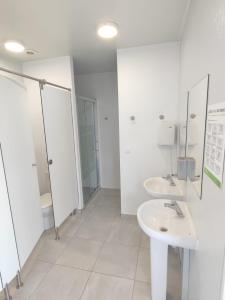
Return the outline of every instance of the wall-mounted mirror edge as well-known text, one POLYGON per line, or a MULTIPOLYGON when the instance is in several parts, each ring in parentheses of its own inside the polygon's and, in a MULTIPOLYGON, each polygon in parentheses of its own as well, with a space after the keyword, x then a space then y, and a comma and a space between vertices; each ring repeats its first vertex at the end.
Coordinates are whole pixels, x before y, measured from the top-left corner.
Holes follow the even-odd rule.
POLYGON ((209 88, 210 74, 207 74, 194 85, 192 87, 187 94, 187 119, 186 142, 185 157, 187 161, 187 180, 191 182, 199 198, 202 199, 204 171, 205 144, 206 137, 207 116, 209 97, 209 88))

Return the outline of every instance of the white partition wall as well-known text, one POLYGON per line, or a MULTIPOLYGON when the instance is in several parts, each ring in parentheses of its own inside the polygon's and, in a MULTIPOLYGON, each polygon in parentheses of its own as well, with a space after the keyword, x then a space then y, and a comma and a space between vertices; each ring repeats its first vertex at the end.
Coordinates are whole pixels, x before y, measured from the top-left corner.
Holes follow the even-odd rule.
POLYGON ((17 240, 18 250, 21 266, 23 265, 33 249, 43 231, 43 224, 41 212, 38 185, 36 167, 34 166, 35 162, 32 137, 27 108, 27 104, 26 91, 24 87, 18 83, 10 79, 0 76, 0 141, 2 145, 2 151, 4 159, 6 178, 7 179, 9 195, 11 203, 12 212, 15 228, 15 232, 17 240))
POLYGON ((0 267, 1 281, 2 285, 0 285, 0 289, 12 280, 20 269, 15 237, 14 232, 12 217, 10 207, 9 197, 7 188, 7 184, 4 170, 4 166, 1 148, 0 144, 0 267))
POLYGON ((76 166, 75 161, 75 153, 74 144, 73 127, 70 92, 66 90, 47 85, 44 85, 41 91, 42 99, 43 116, 46 139, 47 152, 48 156, 50 177, 55 221, 55 226, 59 227, 72 211, 77 208, 78 203, 77 194, 77 181, 75 171, 76 166))

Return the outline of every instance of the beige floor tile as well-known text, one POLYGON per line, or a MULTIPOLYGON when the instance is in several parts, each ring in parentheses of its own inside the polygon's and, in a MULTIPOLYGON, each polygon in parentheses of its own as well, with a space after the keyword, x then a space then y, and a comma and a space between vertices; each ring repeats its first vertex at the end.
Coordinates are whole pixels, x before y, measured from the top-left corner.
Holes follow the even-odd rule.
POLYGON ((116 219, 114 218, 120 216, 120 206, 111 204, 110 201, 107 205, 107 202, 103 204, 98 204, 98 201, 100 201, 100 198, 98 198, 94 201, 96 202, 92 205, 90 203, 84 210, 82 213, 83 217, 87 219, 88 218, 92 216, 97 216, 101 219, 107 219, 109 220, 116 219))
POLYGON ((89 216, 91 217, 84 220, 81 224, 75 235, 75 236, 79 238, 90 239, 97 241, 101 241, 101 242, 105 241, 109 233, 113 223, 106 220, 105 221, 96 217, 89 216))
POLYGON ((99 219, 104 220, 110 221, 110 222, 115 220, 115 218, 120 216, 120 208, 116 207, 111 207, 110 209, 106 206, 95 206, 95 208, 89 213, 85 214, 85 216, 84 216, 86 219, 91 217, 95 217, 99 219))
POLYGON ((59 232, 61 236, 65 236, 70 238, 74 236, 83 220, 83 217, 81 213, 76 213, 74 216, 70 216, 67 220, 62 226, 59 231, 59 232))
POLYGON ((22 281, 23 279, 24 284, 22 288, 18 290, 14 287, 13 291, 11 288, 11 293, 13 297, 13 299, 18 300, 27 300, 32 293, 36 290, 40 283, 44 280, 48 273, 53 267, 53 265, 45 262, 38 261, 33 264, 32 263, 32 268, 30 272, 25 275, 27 276, 22 276, 22 281))
POLYGON ((36 291, 29 298, 29 300, 76 300, 80 299, 80 297, 88 280, 90 273, 86 271, 74 269, 75 268, 69 268, 61 266, 54 266, 52 270, 48 274, 36 291))
POLYGON ((102 195, 107 196, 105 197, 110 196, 115 196, 120 197, 120 190, 118 189, 110 189, 105 188, 101 189, 99 194, 102 195))
POLYGON ((150 284, 148 283, 143 282, 135 281, 134 285, 133 296, 132 300, 151 300, 151 295, 150 284))
MULTIPOLYGON (((106 189, 98 193, 88 204, 83 213, 78 213, 74 217, 70 217, 60 229, 60 240, 55 242, 55 230, 45 232, 22 271, 24 287, 17 291, 14 286, 9 288, 14 300, 113 300, 150 300, 150 261, 149 238, 140 230, 136 216, 120 215, 120 199, 117 191, 110 191, 106 189), (92 271, 92 274, 87 271, 92 271)), ((180 300, 181 288, 181 271, 178 252, 169 246, 168 279, 168 291, 167 300, 180 300)), ((0 295, 0 299, 4 300, 4 296, 0 295)))
POLYGON ((81 212, 82 217, 85 218, 87 215, 87 217, 91 216, 96 206, 93 202, 90 202, 81 212))
POLYGON ((114 223, 116 217, 114 216, 110 217, 103 215, 100 211, 94 210, 96 211, 92 211, 94 212, 90 214, 85 216, 83 220, 83 223, 90 222, 90 221, 97 222, 102 222, 106 224, 110 224, 110 226, 113 222, 114 223))
POLYGON ((125 220, 120 220, 115 222, 114 226, 112 226, 111 231, 107 239, 107 242, 125 245, 130 246, 139 246, 141 241, 141 230, 137 224, 131 222, 123 221, 125 220))
POLYGON ((62 236, 61 235, 60 240, 55 240, 55 235, 53 234, 49 234, 44 237, 39 246, 39 248, 37 258, 39 260, 51 263, 55 263, 58 258, 62 253, 66 246, 69 240, 66 237, 62 236))
POLYGON ((150 238, 144 233, 142 233, 141 240, 141 246, 142 248, 146 248, 149 249, 150 247, 150 238))
POLYGON ((109 207, 109 209, 112 207, 119 207, 120 209, 120 199, 119 197, 111 196, 100 196, 96 198, 94 202, 96 206, 105 206, 109 207))
POLYGON ((57 264, 67 266, 75 267, 86 270, 92 270, 102 246, 102 243, 96 241, 84 239, 77 238, 73 238, 67 246, 60 257, 58 259, 56 263, 57 264))
POLYGON ((137 261, 138 253, 138 247, 129 247, 125 246, 106 243, 103 248, 99 256, 96 264, 94 268, 95 271, 100 273, 118 276, 127 278, 134 279, 137 261))
POLYGON ((141 248, 140 249, 138 257, 138 261, 136 274, 135 279, 140 281, 149 282, 150 282, 150 254, 149 249, 141 248))
POLYGON ((80 300, 132 300, 133 281, 127 279, 114 277, 106 275, 99 274, 93 273, 90 278, 87 285, 83 295, 80 300))
POLYGON ((133 224, 139 226, 138 223, 136 215, 130 215, 122 214, 120 217, 121 221, 131 224, 133 224))

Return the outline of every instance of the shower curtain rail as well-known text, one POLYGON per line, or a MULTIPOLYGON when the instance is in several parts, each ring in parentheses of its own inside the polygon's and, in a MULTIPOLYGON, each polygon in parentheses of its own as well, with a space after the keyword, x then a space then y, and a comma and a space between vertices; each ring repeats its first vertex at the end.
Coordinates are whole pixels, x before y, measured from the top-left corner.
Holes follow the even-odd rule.
POLYGON ((45 84, 53 86, 59 88, 64 89, 70 91, 71 91, 71 89, 57 84, 55 84, 44 79, 39 79, 25 74, 14 71, 1 67, 0 66, 0 71, 1 71, 15 75, 25 78, 36 81, 40 83, 40 85, 44 85, 45 84))

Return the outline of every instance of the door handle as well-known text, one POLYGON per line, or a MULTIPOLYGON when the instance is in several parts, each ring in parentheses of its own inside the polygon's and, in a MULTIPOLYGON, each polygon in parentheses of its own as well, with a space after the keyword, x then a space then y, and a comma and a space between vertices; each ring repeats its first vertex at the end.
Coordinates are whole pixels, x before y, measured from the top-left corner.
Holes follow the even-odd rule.
POLYGON ((38 164, 34 163, 33 162, 32 167, 36 167, 37 165, 38 164))
POLYGON ((53 160, 51 158, 49 161, 48 159, 48 164, 51 165, 53 164, 53 160))

